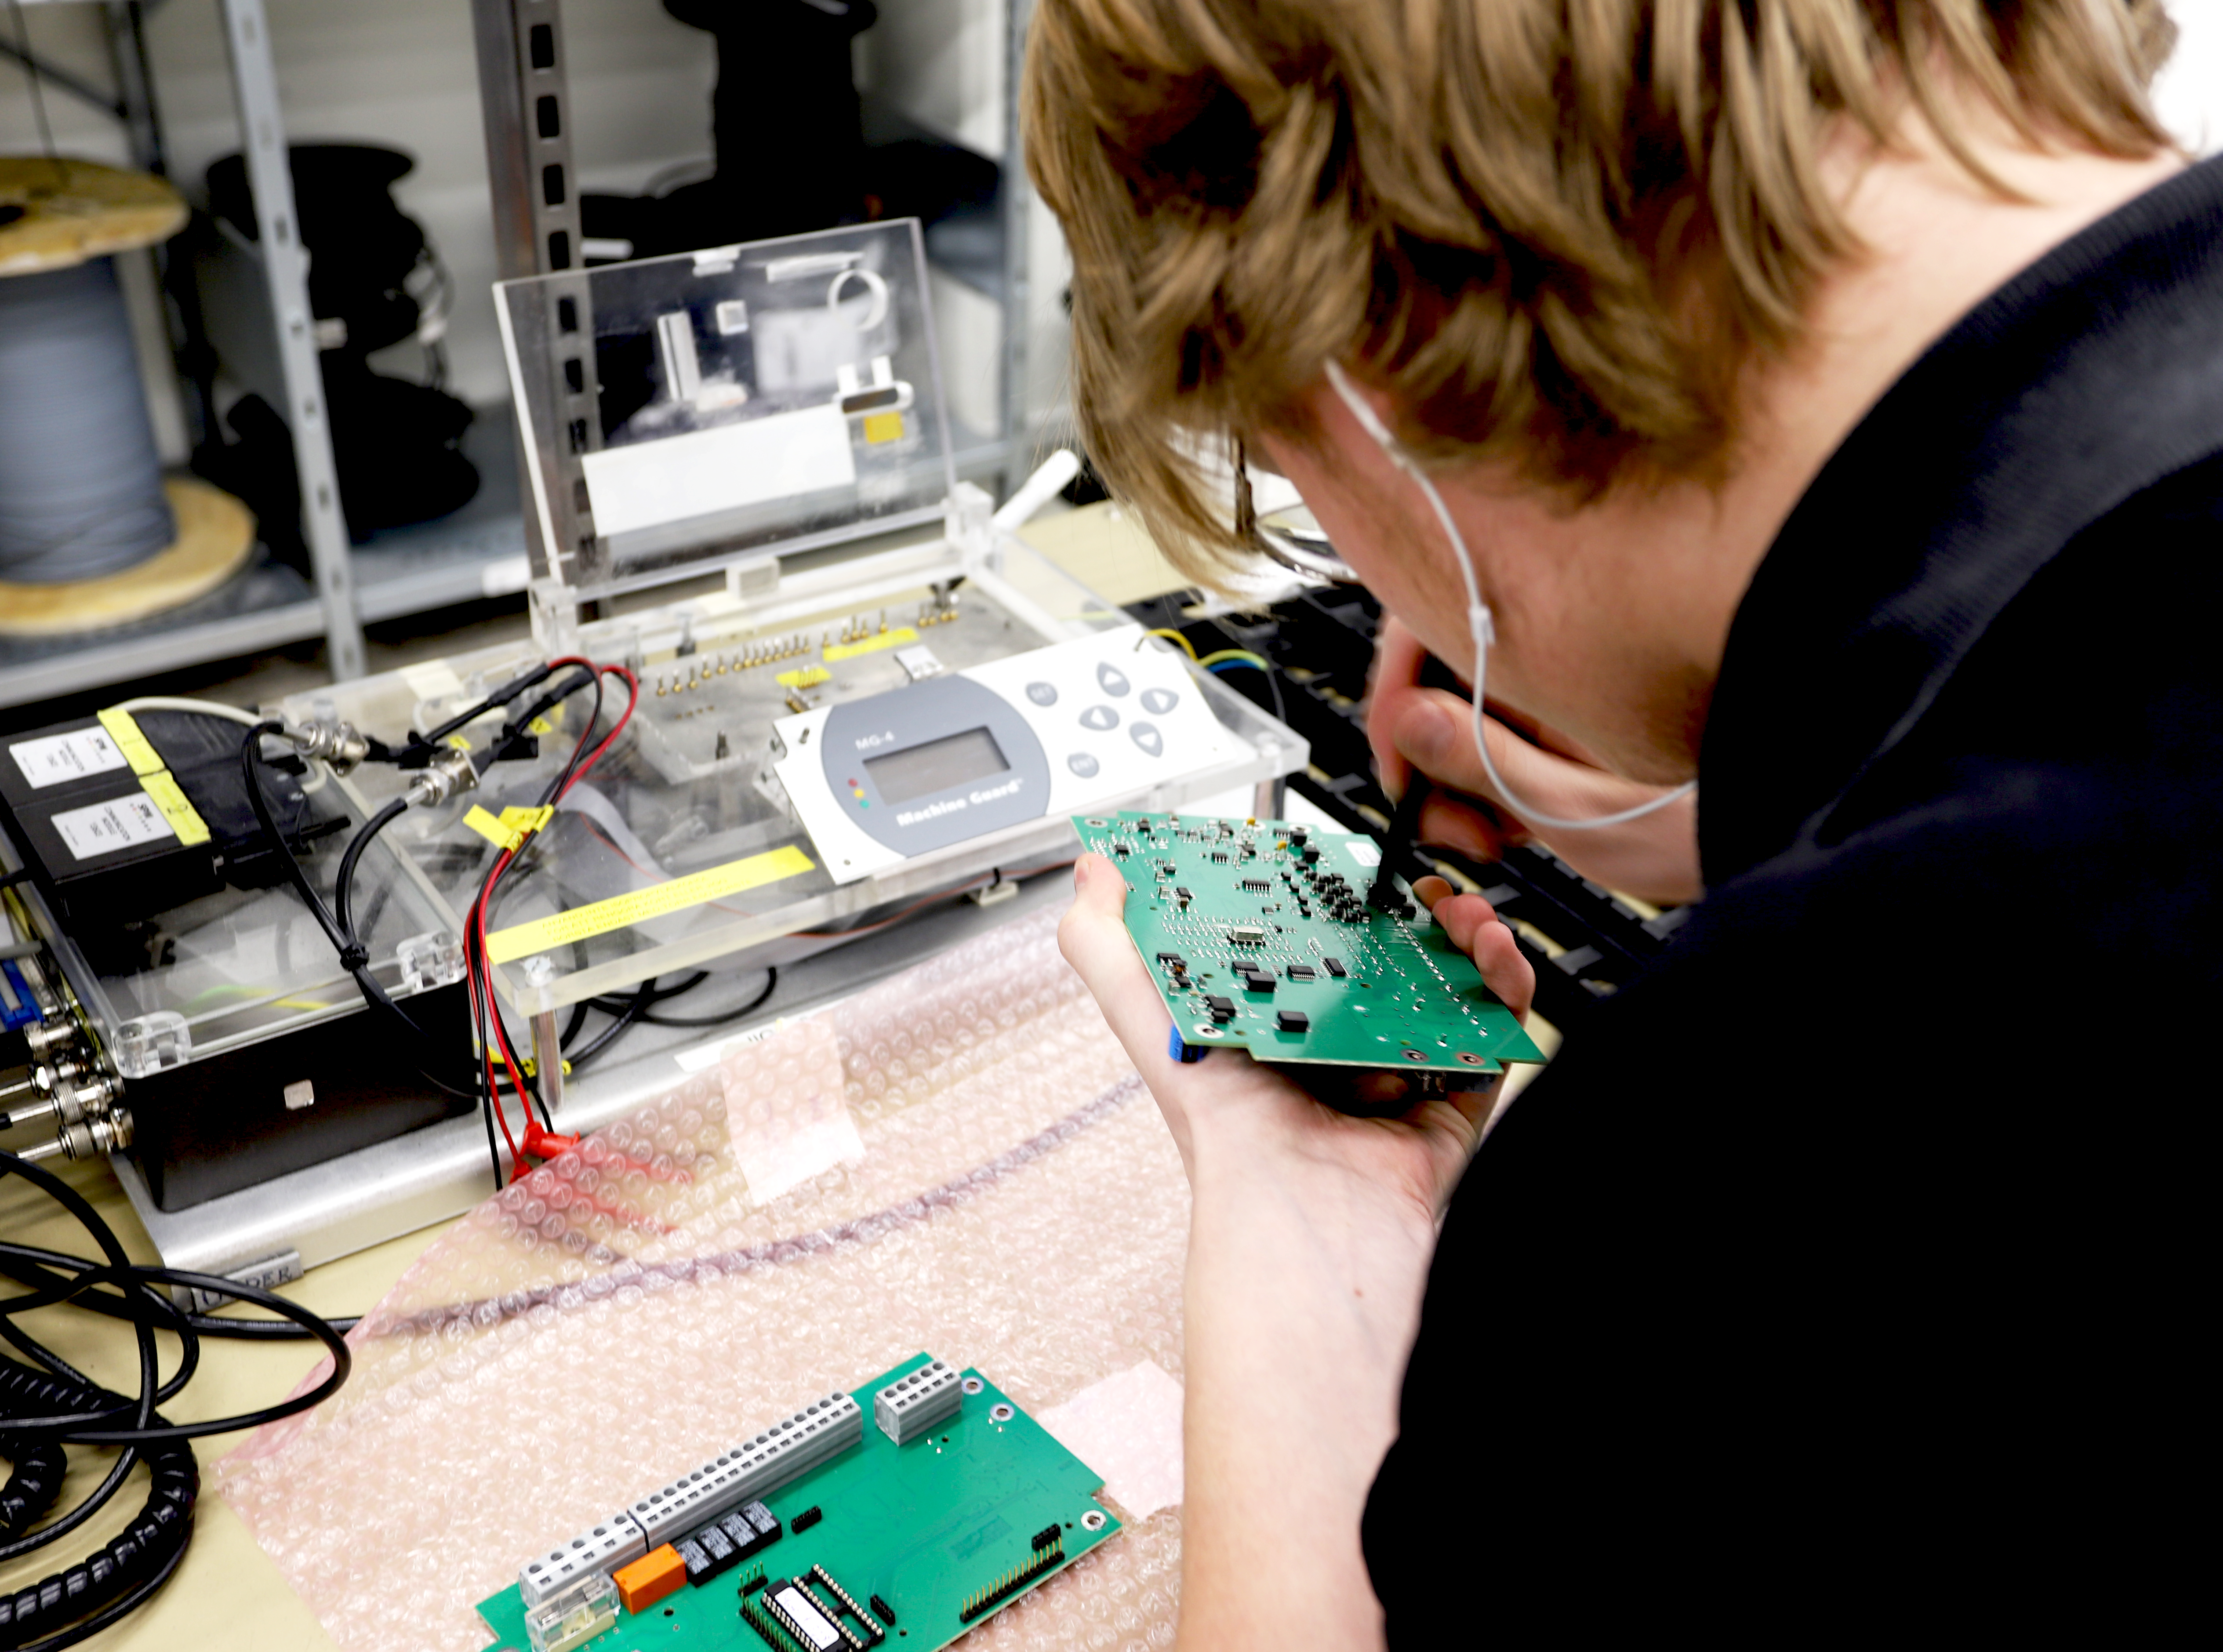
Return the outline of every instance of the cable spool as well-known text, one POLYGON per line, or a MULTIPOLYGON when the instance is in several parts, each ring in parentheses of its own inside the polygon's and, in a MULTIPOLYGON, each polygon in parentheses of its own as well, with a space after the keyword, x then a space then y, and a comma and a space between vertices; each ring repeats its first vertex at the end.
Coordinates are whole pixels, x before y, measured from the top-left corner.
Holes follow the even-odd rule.
POLYGON ((127 315, 110 255, 166 240, 186 223, 186 204, 165 180, 85 161, 0 157, 0 634, 47 635, 135 621, 204 594, 232 575, 253 547, 253 520, 238 502, 192 478, 162 478, 127 315))

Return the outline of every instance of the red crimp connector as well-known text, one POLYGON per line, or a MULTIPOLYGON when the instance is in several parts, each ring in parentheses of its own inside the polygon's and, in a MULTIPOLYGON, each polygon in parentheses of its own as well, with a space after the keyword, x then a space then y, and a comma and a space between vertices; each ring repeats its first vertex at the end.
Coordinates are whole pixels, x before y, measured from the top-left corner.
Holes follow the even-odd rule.
POLYGON ((548 1132, 535 1119, 529 1118, 520 1145, 523 1155, 543 1160, 552 1160, 576 1146, 580 1139, 579 1136, 548 1132))

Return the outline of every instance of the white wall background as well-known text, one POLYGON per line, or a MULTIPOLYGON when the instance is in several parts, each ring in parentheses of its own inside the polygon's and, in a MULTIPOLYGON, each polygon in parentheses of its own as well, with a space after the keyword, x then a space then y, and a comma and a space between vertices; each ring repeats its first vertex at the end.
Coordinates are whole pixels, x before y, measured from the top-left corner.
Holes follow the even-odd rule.
MULTIPOLYGON (((454 383, 481 404, 502 399, 506 387, 488 288, 493 272, 475 70, 466 0, 268 0, 286 120, 297 139, 362 139, 407 150, 419 166, 396 189, 401 205, 425 224, 457 277, 459 300, 450 345, 454 383)), ((666 167, 709 154, 708 100, 715 66, 709 37, 671 21, 655 0, 565 0, 577 162, 583 187, 633 189, 666 167)), ((860 79, 927 126, 990 154, 1001 153, 1004 121, 1006 0, 879 0, 883 20, 860 44, 860 79)), ((149 37, 176 179, 194 194, 207 161, 238 146, 214 0, 170 0, 153 15, 149 37)), ((2182 43, 2157 91, 2165 120, 2198 152, 2223 151, 2223 0, 2176 0, 2182 43)), ((992 421, 1000 322, 993 304, 951 281, 939 281, 935 295, 954 410, 977 428, 992 421)), ((1030 404, 1038 410, 1058 406, 1063 393, 1063 250, 1054 224, 1037 207, 1030 404)), ((34 3, 25 9, 35 47, 99 85, 110 79, 97 17, 89 6, 34 3)), ((121 161, 122 140, 112 123, 51 88, 47 95, 60 142, 71 153, 121 161)), ((35 153, 38 139, 20 72, 0 61, 0 152, 35 153)))

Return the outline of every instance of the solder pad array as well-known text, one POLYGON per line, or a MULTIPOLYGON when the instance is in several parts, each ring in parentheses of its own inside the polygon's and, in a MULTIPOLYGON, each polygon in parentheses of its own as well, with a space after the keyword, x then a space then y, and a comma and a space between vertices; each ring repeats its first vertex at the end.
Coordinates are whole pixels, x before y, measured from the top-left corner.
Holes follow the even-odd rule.
POLYGON ((1112 859, 1129 884, 1124 923, 1173 1019, 1177 1051, 1238 1045, 1263 1062, 1473 1076, 1499 1073, 1506 1062, 1542 1062, 1544 1055, 1441 929, 1405 897, 1392 912, 1363 905, 1379 864, 1379 848, 1368 837, 1307 829, 1286 823, 1124 812, 1075 818, 1083 847, 1112 859), (1329 898, 1346 887, 1357 899, 1329 898))

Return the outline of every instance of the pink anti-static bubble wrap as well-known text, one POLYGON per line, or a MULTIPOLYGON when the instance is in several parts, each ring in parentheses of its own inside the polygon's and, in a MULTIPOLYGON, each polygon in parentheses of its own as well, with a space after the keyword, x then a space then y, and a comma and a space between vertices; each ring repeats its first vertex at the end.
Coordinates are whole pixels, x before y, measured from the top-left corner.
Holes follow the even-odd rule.
MULTIPOLYGON (((475 1652, 492 1641, 472 1605, 514 1580, 520 1564, 817 1393, 856 1387, 921 1349, 982 1371, 1035 1414, 1145 1359, 1181 1371, 1180 1289, 1189 1210, 1181 1164, 1154 1106, 1055 943, 1049 918, 1010 925, 739 1052, 490 1200, 433 1245, 354 1333, 355 1372, 338 1397, 308 1415, 264 1428, 216 1467, 217 1485, 342 1648, 475 1652), (864 1156, 826 1165, 768 1201, 752 1197, 732 1138, 771 1129, 780 1096, 828 1094, 834 1067, 864 1156)), ((967 1647, 1106 1649, 1170 1644, 1177 1591, 1180 1510, 1143 1520, 973 1632, 967 1647)))

